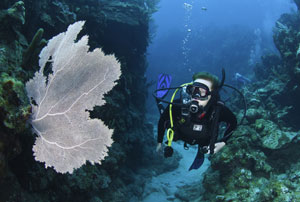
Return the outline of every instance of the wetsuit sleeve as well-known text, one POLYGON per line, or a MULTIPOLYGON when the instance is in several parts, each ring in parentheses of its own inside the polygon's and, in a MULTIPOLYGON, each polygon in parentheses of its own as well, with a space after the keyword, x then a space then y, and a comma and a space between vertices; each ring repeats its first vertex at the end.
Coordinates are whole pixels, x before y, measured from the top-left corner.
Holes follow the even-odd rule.
POLYGON ((220 117, 219 121, 227 123, 227 127, 225 132, 223 138, 218 141, 219 142, 224 142, 226 143, 231 136, 234 130, 237 126, 237 121, 236 116, 232 113, 230 109, 225 106, 223 106, 220 113, 220 117))
POLYGON ((158 124, 158 128, 157 132, 158 130, 157 141, 158 143, 162 143, 163 141, 165 130, 167 126, 167 122, 170 120, 169 115, 169 104, 166 109, 164 111, 160 117, 158 124))

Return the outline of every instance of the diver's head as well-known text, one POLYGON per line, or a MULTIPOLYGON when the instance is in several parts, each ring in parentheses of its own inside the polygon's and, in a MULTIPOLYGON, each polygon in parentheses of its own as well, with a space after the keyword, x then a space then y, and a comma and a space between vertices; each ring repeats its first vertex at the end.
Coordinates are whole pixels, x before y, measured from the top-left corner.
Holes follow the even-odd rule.
POLYGON ((199 106, 204 107, 206 106, 211 98, 212 95, 212 91, 218 88, 219 84, 219 79, 215 76, 209 73, 205 72, 200 72, 193 75, 193 83, 189 88, 189 94, 190 92, 192 98, 192 102, 197 102, 199 106))

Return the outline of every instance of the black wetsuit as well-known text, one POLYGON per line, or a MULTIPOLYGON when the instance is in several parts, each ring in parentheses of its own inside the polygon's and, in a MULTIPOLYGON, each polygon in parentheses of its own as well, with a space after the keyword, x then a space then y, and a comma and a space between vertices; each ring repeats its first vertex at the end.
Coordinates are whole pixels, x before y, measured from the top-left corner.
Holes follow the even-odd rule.
MULTIPOLYGON (((189 144, 193 145, 197 144, 200 146, 207 146, 210 144, 211 134, 211 128, 214 110, 211 106, 203 118, 198 114, 192 114, 190 117, 181 115, 181 107, 177 105, 172 105, 172 113, 174 128, 173 126, 174 132, 174 141, 181 140, 189 144)), ((226 106, 222 105, 220 112, 219 122, 225 122, 227 125, 227 127, 223 137, 217 142, 225 142, 229 139, 237 125, 237 121, 235 116, 226 106)), ((162 143, 163 141, 165 130, 170 127, 169 105, 164 111, 159 120, 158 125, 158 135, 157 139, 158 143, 162 143)))

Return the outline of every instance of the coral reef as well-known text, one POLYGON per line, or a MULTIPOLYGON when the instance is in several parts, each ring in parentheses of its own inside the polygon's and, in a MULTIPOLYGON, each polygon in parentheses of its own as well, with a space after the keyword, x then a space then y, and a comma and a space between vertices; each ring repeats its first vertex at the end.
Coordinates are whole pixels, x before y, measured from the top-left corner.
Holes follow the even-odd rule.
MULTIPOLYGON (((0 32, 0 38, 2 39, 0 45, 0 71, 5 72, 16 75, 21 74, 20 64, 22 59, 22 54, 23 50, 28 44, 26 39, 24 35, 19 31, 24 24, 25 16, 25 7, 24 2, 20 1, 14 4, 13 4, 11 8, 0 10, 0 21, 1 25, 0 32)), ((22 76, 18 77, 21 78, 22 76)))
MULTIPOLYGON (((0 70, 1 74, 0 87, 0 116, 1 120, 0 131, 0 201, 129 201, 131 197, 137 200, 142 195, 144 183, 153 175, 164 171, 165 167, 159 158, 155 158, 154 151, 153 126, 145 120, 146 81, 144 74, 146 69, 145 52, 149 41, 148 30, 148 24, 151 15, 156 9, 157 0, 138 1, 134 0, 125 1, 63 0, 43 0, 39 1, 27 0, 17 2, 10 0, 0 1, 0 19, 1 23, 0 34, 1 38, 0 47, 0 70), (122 76, 113 90, 105 95, 106 105, 102 107, 97 107, 91 112, 91 117, 101 118, 109 127, 116 129, 113 138, 115 142, 109 150, 109 156, 105 158, 101 166, 88 164, 79 169, 72 175, 63 175, 55 173, 52 168, 45 169, 43 164, 35 162, 32 156, 32 147, 34 140, 34 135, 26 121, 30 113, 29 103, 25 95, 24 84, 33 74, 38 69, 37 56, 40 50, 45 44, 44 38, 48 39, 65 30, 67 26, 77 20, 86 20, 86 26, 82 34, 90 34, 91 48, 101 47, 106 54, 114 53, 121 63, 122 76)), ((48 67, 45 71, 46 76, 52 69, 48 67)), ((175 167, 174 163, 169 167, 175 167)))
MULTIPOLYGON (((186 191, 192 195, 189 201, 207 201, 211 202, 216 201, 222 202, 229 201, 273 201, 277 202, 286 201, 291 201, 295 202, 300 200, 299 189, 299 156, 300 143, 299 132, 299 115, 300 111, 299 104, 300 93, 299 88, 299 76, 298 71, 300 62, 298 54, 300 39, 300 32, 299 23, 300 17, 299 12, 288 14, 283 14, 277 22, 274 31, 274 41, 276 46, 280 53, 280 56, 270 54, 262 57, 262 63, 258 64, 255 69, 255 73, 257 80, 243 88, 243 93, 247 99, 248 105, 248 109, 246 118, 243 124, 239 126, 225 148, 211 158, 211 167, 204 175, 203 185, 205 189, 202 195, 193 192, 200 189, 198 184, 193 191, 191 186, 186 187, 186 191)), ((235 98, 230 105, 233 105, 240 119, 242 113, 239 108, 240 102, 235 98)), ((295 1, 298 7, 299 9, 299 1, 295 1)))
POLYGON ((24 2, 22 1, 17 1, 12 7, 7 9, 8 10, 2 10, 2 12, 0 12, 0 21, 2 25, 4 25, 3 27, 7 26, 9 24, 13 24, 11 25, 22 23, 20 24, 24 24, 25 22, 25 11, 24 2))
POLYGON ((22 65, 21 63, 22 68, 26 70, 27 69, 32 70, 33 68, 31 67, 35 67, 39 65, 35 64, 38 60, 38 56, 42 49, 46 44, 46 40, 42 38, 43 36, 44 31, 41 27, 36 33, 33 38, 27 49, 24 52, 22 58, 22 65))
POLYGON ((23 131, 25 128, 25 124, 28 119, 31 112, 30 106, 25 94, 24 88, 24 84, 20 81, 12 77, 5 73, 2 73, 0 77, 0 111, 1 123, 4 125, 1 127, 7 127, 5 128, 13 129, 17 132, 23 131))
MULTIPOLYGON (((10 7, 3 8, 1 4, 9 2, 7 1, 1 3, 0 17, 1 26, 0 31, 1 42, 0 43, 0 182, 17 182, 16 177, 11 172, 9 161, 10 161, 22 153, 22 144, 20 138, 20 133, 26 129, 26 122, 28 119, 31 112, 31 108, 27 99, 24 87, 24 77, 25 73, 20 66, 22 58, 22 51, 27 44, 25 37, 20 32, 20 27, 24 24, 25 14, 25 10, 24 3, 20 1, 16 3, 12 3, 10 7)), ((10 187, 5 183, 1 184, 1 193, 7 193, 8 198, 10 191, 5 192, 10 187)), ((3 197, 1 195, 0 200, 5 201, 3 197)), ((11 183, 12 187, 16 183, 11 183)))
POLYGON ((284 84, 283 88, 279 92, 277 98, 278 103, 282 106, 293 106, 292 110, 289 110, 289 116, 285 118, 287 122, 292 126, 299 129, 300 127, 298 123, 300 119, 298 115, 300 112, 300 107, 298 101, 300 98, 300 90, 299 86, 300 72, 300 58, 298 53, 300 41, 300 29, 299 24, 300 16, 299 11, 297 13, 289 14, 283 14, 277 22, 274 32, 274 41, 276 46, 280 53, 282 59, 282 63, 277 65, 277 68, 272 68, 272 72, 269 74, 274 75, 274 82, 276 77, 284 84))
MULTIPOLYGON (((299 181, 295 180, 292 181, 290 176, 296 176, 297 172, 299 155, 294 153, 299 149, 299 132, 281 119, 288 114, 290 107, 282 107, 273 100, 278 95, 276 89, 280 89, 281 83, 275 84, 272 79, 262 82, 258 82, 243 89, 244 93, 248 99, 249 109, 244 124, 240 125, 235 132, 225 148, 211 158, 211 168, 205 173, 203 183, 205 190, 202 195, 193 193, 195 195, 190 201, 231 201, 299 201, 298 191, 299 181)), ((192 189, 187 186, 187 190, 192 189)))

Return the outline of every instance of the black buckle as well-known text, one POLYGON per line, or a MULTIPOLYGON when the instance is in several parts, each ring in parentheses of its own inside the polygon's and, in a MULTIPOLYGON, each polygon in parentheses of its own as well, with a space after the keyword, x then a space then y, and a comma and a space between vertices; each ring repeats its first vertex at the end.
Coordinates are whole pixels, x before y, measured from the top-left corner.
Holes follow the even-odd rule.
POLYGON ((201 152, 204 154, 208 153, 208 146, 204 146, 201 148, 201 152))
POLYGON ((188 148, 186 141, 184 144, 184 148, 185 150, 189 150, 189 146, 188 148))

